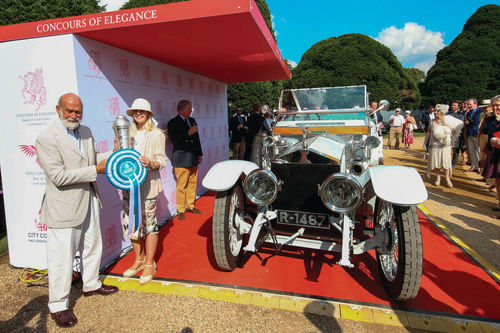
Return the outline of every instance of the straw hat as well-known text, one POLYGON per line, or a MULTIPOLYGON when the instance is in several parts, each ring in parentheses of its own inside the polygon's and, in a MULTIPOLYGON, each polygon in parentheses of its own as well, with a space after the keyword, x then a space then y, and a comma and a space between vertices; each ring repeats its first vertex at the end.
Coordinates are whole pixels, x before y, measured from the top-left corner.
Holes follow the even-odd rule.
POLYGON ((489 99, 485 99, 487 100, 482 100, 482 105, 479 105, 479 107, 486 107, 491 105, 491 100, 489 99))
POLYGON ((140 110, 149 112, 151 117, 155 116, 154 115, 153 111, 151 110, 151 106, 149 102, 146 99, 142 98, 138 98, 136 99, 135 99, 132 105, 126 112, 128 116, 133 117, 133 112, 136 110, 140 110))

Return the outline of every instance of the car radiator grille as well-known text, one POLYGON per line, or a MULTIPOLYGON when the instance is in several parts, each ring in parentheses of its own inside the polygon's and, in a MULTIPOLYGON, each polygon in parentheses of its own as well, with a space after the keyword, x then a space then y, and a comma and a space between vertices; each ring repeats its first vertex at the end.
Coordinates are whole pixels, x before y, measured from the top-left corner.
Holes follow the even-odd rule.
POLYGON ((318 186, 322 184, 325 179, 332 174, 340 171, 340 165, 324 164, 300 164, 296 163, 282 164, 273 163, 271 167, 272 172, 277 176, 278 180, 282 181, 282 189, 278 193, 277 199, 272 204, 272 209, 297 211, 332 214, 332 213, 322 202, 318 192, 318 186))

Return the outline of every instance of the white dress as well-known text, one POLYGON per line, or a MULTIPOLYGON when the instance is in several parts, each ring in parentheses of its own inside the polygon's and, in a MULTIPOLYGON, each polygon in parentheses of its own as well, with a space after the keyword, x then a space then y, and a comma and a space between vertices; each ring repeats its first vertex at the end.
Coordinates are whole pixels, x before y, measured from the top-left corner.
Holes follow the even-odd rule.
POLYGON ((449 169, 451 173, 452 166, 451 147, 451 129, 445 125, 442 121, 438 123, 436 121, 432 121, 431 125, 431 131, 429 139, 429 158, 427 168, 427 175, 429 178, 431 170, 443 168, 444 169, 449 169))

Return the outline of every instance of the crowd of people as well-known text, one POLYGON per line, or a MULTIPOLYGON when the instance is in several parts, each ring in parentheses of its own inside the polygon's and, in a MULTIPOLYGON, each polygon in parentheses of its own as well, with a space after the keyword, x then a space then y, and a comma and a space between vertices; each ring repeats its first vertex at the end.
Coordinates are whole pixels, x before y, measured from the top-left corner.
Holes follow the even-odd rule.
MULTIPOLYGON (((81 124, 83 113, 83 104, 79 96, 69 92, 60 97, 56 107, 58 117, 37 136, 36 145, 39 162, 46 176, 46 185, 42 207, 42 220, 47 226, 47 259, 49 283, 49 296, 48 305, 51 316, 59 327, 71 327, 77 324, 77 318, 69 308, 69 299, 75 255, 79 250, 83 296, 110 295, 119 291, 117 287, 104 284, 98 279, 103 246, 101 236, 99 211, 102 203, 97 186, 97 174, 105 173, 107 160, 113 151, 98 154, 91 129, 81 124)), ((135 257, 134 263, 123 273, 123 277, 130 277, 142 272, 138 283, 147 285, 156 273, 155 259, 158 241, 158 227, 156 217, 156 199, 163 190, 159 170, 166 166, 167 158, 165 152, 166 137, 164 131, 158 128, 153 118, 154 114, 148 101, 139 97, 126 112, 133 120, 130 132, 130 147, 139 152, 138 162, 149 171, 140 188, 139 203, 129 204, 132 200, 130 191, 123 190, 123 234, 130 239, 135 257), (137 225, 129 223, 130 208, 137 204, 141 206, 137 225)), ((202 151, 196 121, 192 116, 192 103, 186 99, 177 103, 177 116, 168 122, 168 136, 173 145, 172 163, 176 179, 176 200, 179 220, 184 220, 186 212, 201 214, 200 210, 194 207, 197 182, 198 166, 202 161, 202 151)), ((114 152, 119 148, 116 138, 114 152)))
POLYGON ((254 147, 258 147, 261 139, 267 135, 271 135, 271 129, 273 122, 273 117, 272 112, 265 104, 264 106, 254 102, 251 113, 249 116, 244 115, 242 107, 237 107, 234 114, 229 121, 229 129, 231 136, 232 159, 255 161, 259 159, 260 152, 254 147))
MULTIPOLYGON (((438 187, 441 183, 441 170, 444 170, 445 182, 448 187, 452 188, 451 175, 457 164, 470 165, 466 172, 476 172, 482 175, 482 181, 490 183, 490 189, 499 188, 500 184, 498 164, 500 155, 500 94, 479 104, 475 98, 468 99, 463 103, 458 100, 453 101, 450 106, 438 103, 435 107, 429 107, 427 112, 422 115, 422 122, 426 135, 424 146, 428 160, 427 165, 427 174, 429 178, 432 171, 437 175, 433 182, 438 187)), ((500 211, 500 197, 497 190, 498 204, 491 208, 496 211, 500 211)))
MULTIPOLYGON (((450 105, 440 104, 428 107, 427 111, 423 113, 420 120, 422 129, 426 134, 423 147, 425 151, 424 158, 427 162, 427 175, 430 179, 431 172, 435 173, 433 184, 439 186, 441 182, 441 170, 444 175, 446 186, 452 188, 451 175, 457 164, 470 165, 467 172, 478 172, 483 176, 481 180, 490 184, 490 189, 500 187, 500 181, 496 183, 497 164, 500 156, 495 145, 500 141, 500 128, 498 124, 500 117, 500 94, 479 104, 475 98, 468 99, 464 102, 457 100, 453 101, 450 105)), ((387 143, 387 148, 399 149, 401 144, 408 150, 413 142, 413 135, 418 126, 415 118, 411 116, 411 111, 406 111, 403 117, 401 108, 395 108, 395 114, 391 116, 388 122, 390 127, 387 143)), ((372 117, 379 123, 382 116, 374 111, 372 117)), ((499 204, 492 208, 496 211, 500 211, 500 196, 498 196, 499 204)), ((372 102, 371 109, 376 110, 377 102, 372 102)))

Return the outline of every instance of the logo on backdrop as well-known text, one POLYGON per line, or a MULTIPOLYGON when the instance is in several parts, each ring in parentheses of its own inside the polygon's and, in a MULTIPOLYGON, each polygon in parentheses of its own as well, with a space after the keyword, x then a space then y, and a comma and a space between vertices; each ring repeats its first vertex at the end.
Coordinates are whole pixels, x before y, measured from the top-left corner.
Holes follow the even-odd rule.
POLYGON ((116 226, 114 225, 106 229, 106 230, 103 234, 103 245, 104 249, 108 249, 114 247, 117 243, 117 237, 116 226))
POLYGON ((108 139, 104 139, 106 140, 98 141, 100 142, 96 143, 96 146, 98 153, 104 153, 108 151, 109 149, 108 139))
POLYGON ((28 72, 22 76, 18 76, 24 81, 24 87, 21 91, 24 99, 24 104, 32 104, 36 106, 36 111, 40 110, 40 107, 46 104, 47 98, 47 94, 46 89, 44 84, 43 71, 41 68, 37 68, 32 72, 28 72))
POLYGON ((143 68, 142 74, 143 80, 149 84, 150 82, 151 84, 151 69, 149 65, 144 65, 143 68))
POLYGON ((205 82, 201 81, 199 83, 199 88, 200 92, 204 92, 204 83, 205 82))
POLYGON ((158 118, 162 116, 163 111, 162 102, 163 101, 159 100, 154 103, 155 107, 155 116, 158 117, 158 118))
POLYGON ((119 97, 113 97, 108 99, 109 104, 108 109, 109 115, 112 116, 118 116, 120 113, 119 97))
POLYGON ((38 232, 28 232, 28 241, 30 242, 34 242, 38 243, 39 242, 44 243, 46 242, 47 234, 47 226, 46 224, 41 222, 41 216, 42 210, 40 209, 37 214, 34 220, 35 227, 38 232))
POLYGON ((35 159, 36 163, 40 166, 38 158, 36 157, 37 155, 37 151, 35 146, 33 145, 19 145, 21 151, 27 156, 31 158, 31 157, 35 157, 35 159))
POLYGON ((119 62, 119 75, 126 79, 128 79, 130 74, 129 68, 129 64, 128 59, 120 59, 119 62))
POLYGON ((161 73, 161 78, 162 82, 165 87, 168 87, 168 72, 165 70, 164 69, 161 73))
POLYGON ((22 153, 29 158, 34 158, 39 168, 29 170, 28 168, 25 172, 25 176, 31 179, 31 185, 36 185, 45 186, 45 175, 43 171, 40 167, 39 161, 37 157, 37 153, 35 145, 18 145, 22 153))
POLYGON ((190 90, 194 90, 194 80, 193 78, 189 78, 189 88, 190 90))
POLYGON ((102 72, 101 68, 102 68, 101 56, 100 51, 92 50, 90 50, 89 53, 88 66, 91 71, 95 71, 95 75, 99 76, 98 75, 102 72))
POLYGON ((176 77, 176 83, 178 88, 182 88, 182 76, 179 74, 177 74, 176 77))
POLYGON ((42 210, 40 209, 35 219, 35 225, 38 231, 42 232, 47 231, 47 226, 46 224, 41 222, 41 216, 42 210))

